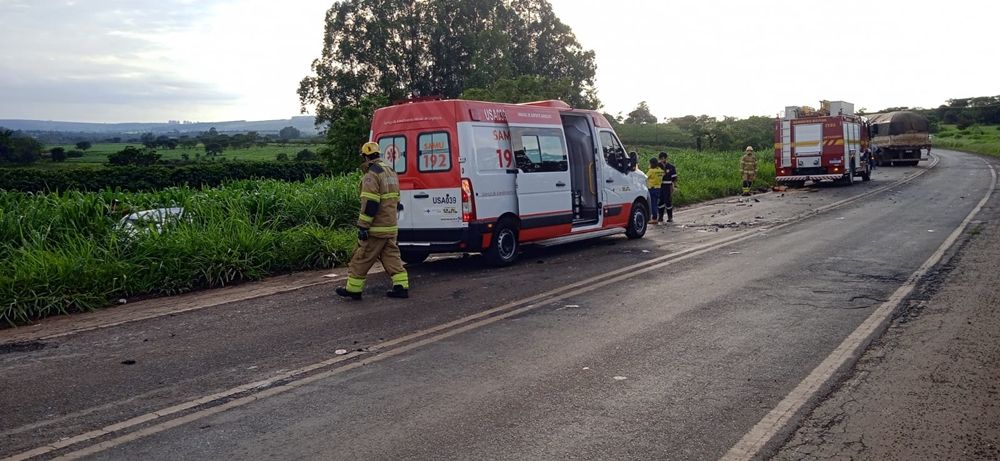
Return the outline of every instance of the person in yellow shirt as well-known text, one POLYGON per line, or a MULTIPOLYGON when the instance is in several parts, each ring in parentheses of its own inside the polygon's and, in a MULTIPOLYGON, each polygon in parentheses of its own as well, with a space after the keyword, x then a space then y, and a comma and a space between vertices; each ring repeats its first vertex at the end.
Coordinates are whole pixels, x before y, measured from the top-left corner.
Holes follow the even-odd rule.
POLYGON ((649 161, 650 166, 646 173, 647 177, 647 186, 649 193, 650 213, 651 215, 650 224, 657 224, 660 218, 659 214, 658 203, 660 196, 660 192, 661 182, 664 176, 664 170, 660 167, 656 158, 651 158, 649 161))

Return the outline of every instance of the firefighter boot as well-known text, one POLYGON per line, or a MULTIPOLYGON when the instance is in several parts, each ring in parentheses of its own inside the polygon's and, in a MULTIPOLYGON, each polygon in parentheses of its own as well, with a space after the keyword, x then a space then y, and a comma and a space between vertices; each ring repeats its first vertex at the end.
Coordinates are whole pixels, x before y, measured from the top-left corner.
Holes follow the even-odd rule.
POLYGON ((402 285, 394 285, 392 289, 386 292, 386 296, 391 298, 404 299, 408 298, 408 289, 403 287, 402 285))
POLYGON ((350 298, 351 299, 360 301, 362 298, 362 292, 353 292, 349 291, 344 287, 338 287, 336 290, 336 294, 342 297, 350 298))
POLYGON ((667 219, 666 222, 672 223, 673 221, 672 214, 673 216, 673 210, 672 208, 668 208, 666 211, 667 215, 667 219))

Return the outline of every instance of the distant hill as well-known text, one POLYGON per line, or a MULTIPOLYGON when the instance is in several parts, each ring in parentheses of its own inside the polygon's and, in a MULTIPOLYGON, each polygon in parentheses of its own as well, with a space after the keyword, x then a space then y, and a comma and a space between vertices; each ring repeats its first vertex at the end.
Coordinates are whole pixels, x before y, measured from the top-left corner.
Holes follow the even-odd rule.
POLYGON ((0 127, 12 130, 20 130, 28 132, 61 132, 115 134, 138 134, 150 132, 159 134, 176 133, 201 133, 214 127, 219 133, 229 133, 255 131, 261 134, 276 133, 285 127, 292 126, 298 129, 306 136, 318 133, 313 116, 295 116, 288 119, 253 121, 188 122, 150 123, 96 123, 10 119, 0 119, 0 127))

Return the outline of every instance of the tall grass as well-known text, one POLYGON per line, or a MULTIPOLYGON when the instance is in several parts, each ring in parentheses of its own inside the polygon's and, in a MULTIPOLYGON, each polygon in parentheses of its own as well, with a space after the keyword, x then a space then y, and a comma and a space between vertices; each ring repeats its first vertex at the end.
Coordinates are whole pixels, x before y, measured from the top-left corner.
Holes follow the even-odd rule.
MULTIPOLYGON (((677 168, 678 180, 673 198, 674 204, 680 206, 739 194, 742 188, 741 163, 742 152, 735 151, 717 152, 700 152, 693 150, 667 149, 652 146, 644 146, 637 148, 640 159, 639 166, 644 172, 648 167, 650 158, 656 157, 661 150, 668 150, 670 162, 677 168)), ((756 152, 758 171, 753 188, 765 188, 774 183, 775 172, 773 151, 756 152)))
POLYGON ((215 189, 174 188, 152 193, 125 193, 121 192, 37 194, 0 192, 0 322, 17 323, 49 315, 98 308, 121 297, 179 293, 195 289, 222 286, 245 280, 257 280, 269 274, 313 268, 331 267, 347 260, 355 242, 354 232, 346 229, 357 219, 357 175, 306 180, 303 184, 268 180, 240 181, 215 189), (185 216, 156 231, 153 225, 130 232, 119 227, 118 220, 128 212, 163 207, 184 207, 185 216))

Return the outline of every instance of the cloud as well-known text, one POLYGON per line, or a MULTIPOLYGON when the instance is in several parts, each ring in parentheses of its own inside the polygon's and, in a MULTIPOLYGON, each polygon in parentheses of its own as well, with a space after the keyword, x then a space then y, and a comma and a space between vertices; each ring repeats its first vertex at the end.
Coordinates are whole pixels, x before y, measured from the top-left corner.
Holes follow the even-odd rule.
POLYGON ((238 97, 185 68, 176 51, 165 45, 160 37, 181 34, 200 25, 205 8, 218 1, 144 0, 0 1, 0 74, 0 93, 4 102, 0 109, 0 117, 34 113, 33 106, 59 107, 59 103, 68 105, 91 104, 104 106, 176 103, 180 105, 230 103, 238 97))

